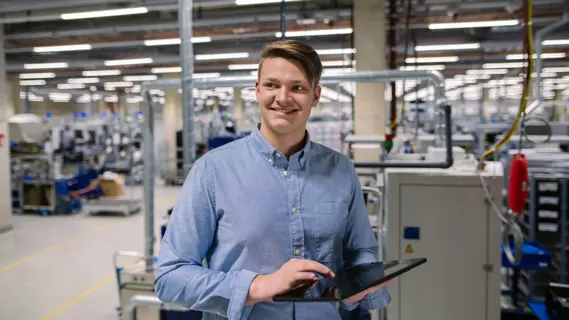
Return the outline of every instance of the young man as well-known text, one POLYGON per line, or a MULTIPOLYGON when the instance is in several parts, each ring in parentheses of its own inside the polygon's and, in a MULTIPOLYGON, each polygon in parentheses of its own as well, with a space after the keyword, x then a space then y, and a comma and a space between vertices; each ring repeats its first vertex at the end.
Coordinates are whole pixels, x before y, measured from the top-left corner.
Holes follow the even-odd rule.
MULTIPOLYGON (((155 285, 157 295, 162 301, 176 303, 204 312, 204 319, 262 319, 335 320, 341 318, 335 303, 295 303, 273 302, 271 298, 304 284, 313 284, 321 277, 332 277, 341 269, 355 264, 378 261, 378 244, 369 222, 360 185, 352 163, 343 155, 311 141, 306 130, 306 124, 312 108, 317 107, 321 90, 319 83, 322 67, 319 57, 313 48, 296 41, 277 41, 264 48, 259 66, 259 75, 255 85, 262 116, 261 123, 249 136, 209 152, 195 163, 186 180, 176 204, 160 249, 155 285), (208 267, 201 265, 205 257, 208 267)), ((385 289, 377 287, 361 293, 343 302, 348 310, 359 305, 367 309, 382 308, 391 300, 385 289)), ((314 286, 315 294, 322 288, 314 286)))

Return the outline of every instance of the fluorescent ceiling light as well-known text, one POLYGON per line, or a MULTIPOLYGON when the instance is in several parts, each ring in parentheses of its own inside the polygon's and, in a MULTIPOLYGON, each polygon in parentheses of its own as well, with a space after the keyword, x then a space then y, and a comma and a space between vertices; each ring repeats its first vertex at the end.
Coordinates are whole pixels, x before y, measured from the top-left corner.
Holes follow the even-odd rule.
MULTIPOLYGON (((280 3, 283 1, 281 0, 235 0, 235 4, 238 5, 254 5, 265 4, 280 3)), ((294 2, 303 1, 305 0, 285 0, 285 2, 294 2)))
POLYGON ((519 24, 519 20, 515 19, 509 20, 502 20, 486 21, 464 22, 437 23, 433 23, 428 26, 430 30, 451 29, 474 28, 498 27, 511 26, 515 26, 519 24))
POLYGON ((324 68, 322 74, 325 75, 333 75, 349 73, 355 72, 355 69, 353 68, 326 68, 325 70, 324 68))
POLYGON ((115 9, 95 11, 81 12, 61 14, 61 19, 66 20, 87 19, 94 18, 111 17, 129 15, 140 14, 144 14, 148 13, 148 8, 144 7, 136 7, 134 8, 129 8, 115 9))
POLYGON ((148 64, 153 63, 153 59, 151 58, 137 58, 133 59, 129 59, 111 60, 104 61, 105 66, 120 66, 131 65, 148 64))
POLYGON ((122 74, 120 70, 115 70, 109 69, 111 70, 97 70, 83 71, 82 74, 83 76, 90 77, 109 76, 114 76, 122 74))
POLYGON ((228 67, 229 70, 249 70, 256 69, 258 68, 258 64, 232 64, 228 65, 228 67))
POLYGON ((546 40, 542 41, 542 45, 546 46, 563 45, 569 45, 569 39, 560 39, 556 40, 546 40))
POLYGON ((459 58, 458 56, 450 56, 446 57, 426 57, 412 58, 408 58, 404 61, 407 63, 435 63, 452 62, 456 62, 460 59, 459 58))
POLYGON ((249 57, 249 53, 245 52, 240 52, 238 53, 232 53, 212 54, 206 54, 196 55, 195 58, 197 60, 215 60, 230 59, 247 58, 249 57))
POLYGON ((71 45, 53 46, 49 46, 35 47, 34 46, 33 51, 37 53, 59 52, 70 51, 76 51, 91 50, 92 48, 93 47, 89 44, 79 44, 77 45, 71 45))
POLYGON ((463 50, 476 49, 480 48, 480 43, 458 43, 457 44, 453 44, 431 45, 419 45, 415 47, 416 52, 417 51, 433 51, 446 50, 450 51, 455 50, 463 50))
MULTIPOLYGON (((162 39, 146 40, 144 41, 144 45, 149 46, 158 46, 173 45, 177 45, 181 44, 181 39, 179 38, 173 38, 169 39, 162 39)), ((193 37, 191 40, 192 43, 204 43, 211 42, 211 37, 193 37)))
POLYGON ((468 75, 476 75, 480 74, 493 75, 497 75, 506 74, 510 71, 506 69, 470 69, 472 70, 467 70, 466 73, 468 75))
POLYGON ((569 67, 548 67, 543 69, 542 72, 558 72, 562 73, 565 72, 569 72, 569 67))
POLYGON ((154 75, 135 75, 133 76, 125 76, 124 75, 123 80, 128 82, 141 81, 150 81, 157 80, 158 78, 158 76, 154 75))
POLYGON ((144 101, 144 98, 140 96, 135 96, 131 97, 127 97, 126 102, 132 104, 139 103, 144 101))
POLYGON ((66 82, 74 84, 86 84, 99 83, 101 79, 97 78, 71 78, 66 82))
POLYGON ((40 63, 28 64, 24 64, 24 68, 27 69, 52 69, 67 68, 69 64, 62 62, 60 63, 40 63))
POLYGON ((400 70, 410 71, 419 70, 435 70, 440 71, 445 69, 445 66, 443 65, 420 65, 418 66, 410 66, 400 67, 400 70))
POLYGON ((59 89, 64 89, 62 90, 69 89, 81 89, 85 88, 86 85, 85 84, 77 83, 68 83, 64 84, 58 84, 57 87, 59 89))
POLYGON ((55 73, 29 73, 27 74, 20 74, 19 77, 21 79, 40 79, 55 78, 55 73))
POLYGON ((486 63, 481 66, 485 69, 495 69, 514 68, 522 68, 528 64, 524 62, 511 62, 509 63, 486 63))
POLYGON ((316 50, 316 52, 320 55, 334 55, 347 54, 351 54, 356 53, 356 49, 352 48, 347 48, 345 49, 326 49, 316 50))
MULTIPOLYGON (((565 58, 567 54, 563 53, 543 53, 539 56, 543 59, 552 59, 565 58)), ((520 60, 524 59, 528 56, 527 55, 519 54, 508 54, 510 55, 506 55, 506 60, 520 60)), ((533 59, 537 59, 537 54, 533 54, 533 59)))
POLYGON ((119 81, 121 82, 108 82, 104 83, 105 88, 106 87, 110 87, 114 88, 119 87, 129 87, 133 86, 133 82, 123 81, 119 81))
MULTIPOLYGON (((339 28, 337 29, 329 29, 313 30, 291 31, 286 31, 286 37, 300 37, 317 36, 334 35, 349 34, 353 33, 353 28, 339 28)), ((281 38, 283 33, 277 31, 275 34, 276 37, 281 38)))
POLYGON ((196 79, 205 78, 216 78, 221 76, 221 74, 219 73, 194 73, 193 75, 192 73, 192 78, 196 79))
POLYGON ((22 86, 39 86, 47 84, 45 80, 23 80, 18 83, 22 86))
POLYGON ((182 69, 181 67, 163 67, 159 68, 152 68, 151 71, 153 73, 179 73, 183 70, 182 69))
POLYGON ((104 101, 107 102, 118 102, 118 96, 106 96, 105 98, 104 96, 104 101))
POLYGON ((339 60, 337 61, 324 61, 321 63, 323 67, 336 67, 347 66, 351 66, 355 65, 356 62, 354 61, 343 61, 339 60))

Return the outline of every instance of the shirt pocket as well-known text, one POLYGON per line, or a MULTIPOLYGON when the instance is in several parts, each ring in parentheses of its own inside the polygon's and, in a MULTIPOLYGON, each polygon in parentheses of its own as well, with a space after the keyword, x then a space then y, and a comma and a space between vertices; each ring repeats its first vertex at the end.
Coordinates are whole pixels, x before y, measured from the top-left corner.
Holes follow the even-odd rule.
POLYGON ((346 226, 348 211, 348 203, 339 201, 331 201, 327 202, 316 202, 313 210, 315 226, 315 233, 316 257, 319 262, 330 263, 341 260, 342 243, 346 226))

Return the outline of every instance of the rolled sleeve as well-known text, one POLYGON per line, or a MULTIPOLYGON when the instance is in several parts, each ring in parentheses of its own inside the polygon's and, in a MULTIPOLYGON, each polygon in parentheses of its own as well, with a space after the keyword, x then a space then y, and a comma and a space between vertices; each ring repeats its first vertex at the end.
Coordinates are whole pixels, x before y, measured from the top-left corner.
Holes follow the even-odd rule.
POLYGON ((247 270, 241 270, 238 275, 235 281, 234 288, 230 301, 228 308, 228 318, 231 320, 243 320, 247 319, 252 309, 253 306, 245 307, 245 303, 248 296, 250 286, 253 280, 258 274, 254 272, 247 270))
POLYGON ((360 306, 365 309, 371 310, 376 309, 381 309, 386 307, 391 301, 391 297, 388 292, 386 288, 382 288, 375 292, 366 295, 364 299, 360 302, 360 306))

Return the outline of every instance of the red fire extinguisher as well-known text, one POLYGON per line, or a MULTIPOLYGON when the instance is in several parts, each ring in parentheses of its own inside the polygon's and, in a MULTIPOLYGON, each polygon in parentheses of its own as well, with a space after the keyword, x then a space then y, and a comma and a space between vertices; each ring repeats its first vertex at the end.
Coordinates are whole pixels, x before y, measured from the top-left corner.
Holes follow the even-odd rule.
POLYGON ((3 143, 5 136, 4 134, 0 134, 0 148, 3 147, 3 143))
POLYGON ((528 164, 524 154, 518 153, 512 159, 509 177, 508 199, 509 203, 510 213, 516 216, 521 216, 525 206, 526 200, 529 194, 529 183, 528 164))

